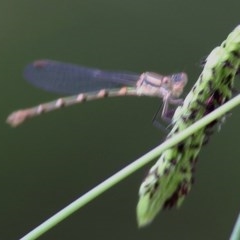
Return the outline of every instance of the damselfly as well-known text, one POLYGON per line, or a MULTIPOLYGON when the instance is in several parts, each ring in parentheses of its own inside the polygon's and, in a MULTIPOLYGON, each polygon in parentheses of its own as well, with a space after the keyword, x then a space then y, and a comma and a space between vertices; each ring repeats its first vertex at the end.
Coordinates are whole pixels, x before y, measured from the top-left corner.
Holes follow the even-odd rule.
POLYGON ((76 94, 76 95, 68 97, 60 98, 54 101, 42 104, 31 108, 15 111, 7 118, 7 122, 12 126, 17 126, 22 123, 27 119, 63 107, 87 101, 99 99, 106 97, 127 96, 148 96, 162 98, 163 102, 162 117, 165 118, 169 117, 168 110, 169 104, 178 105, 182 103, 182 99, 179 98, 187 82, 187 77, 186 73, 182 72, 166 76, 161 75, 153 72, 146 72, 139 74, 128 72, 115 72, 107 71, 76 65, 49 60, 38 60, 26 66, 24 73, 26 80, 38 87, 42 88, 49 91, 61 93, 76 94))

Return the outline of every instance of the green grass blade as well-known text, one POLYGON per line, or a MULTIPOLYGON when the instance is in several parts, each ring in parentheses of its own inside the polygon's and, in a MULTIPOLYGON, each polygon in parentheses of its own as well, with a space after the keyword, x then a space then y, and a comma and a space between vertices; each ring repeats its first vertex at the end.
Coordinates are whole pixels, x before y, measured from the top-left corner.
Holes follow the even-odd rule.
POLYGON ((239 240, 240 238, 240 214, 239 214, 236 222, 232 233, 230 239, 231 240, 239 240))
MULTIPOLYGON (((166 208, 179 207, 190 190, 193 182, 193 174, 198 156, 202 146, 207 143, 214 126, 220 121, 218 120, 199 130, 179 144, 163 152, 156 164, 152 167, 140 187, 139 194, 139 201, 137 207, 137 220, 140 227, 147 225, 153 220, 159 211, 166 208)), ((234 80, 236 74, 239 68, 240 62, 240 26, 238 26, 227 38, 221 45, 213 50, 207 58, 204 68, 199 78, 187 96, 184 101, 183 106, 178 107, 173 117, 173 127, 167 138, 171 138, 208 114, 231 99, 234 80)))

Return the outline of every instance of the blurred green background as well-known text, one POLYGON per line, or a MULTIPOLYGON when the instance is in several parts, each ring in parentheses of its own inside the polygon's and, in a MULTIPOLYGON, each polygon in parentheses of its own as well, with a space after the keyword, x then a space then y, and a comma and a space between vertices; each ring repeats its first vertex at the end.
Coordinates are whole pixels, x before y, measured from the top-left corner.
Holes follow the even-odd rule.
MULTIPOLYGON (((120 0, 70 0, 66 1, 56 0, 14 0, 0 2, 0 33, 1 125, 1 150, 0 187, 1 191, 0 204, 0 240, 18 239, 55 213, 103 180, 157 145, 162 141, 164 134, 152 126, 151 119, 160 103, 159 99, 139 98, 118 98, 92 102, 57 111, 34 119, 14 130, 5 124, 6 117, 14 110, 31 106, 57 98, 58 95, 45 92, 35 88, 23 80, 22 71, 26 64, 36 59, 46 58, 112 70, 127 70, 137 72, 154 71, 166 74, 179 71, 186 71, 189 75, 188 91, 201 73, 200 63, 214 47, 221 43, 240 21, 240 0, 218 1, 192 1, 120 0)), ((147 240, 162 239, 166 240, 179 239, 228 239, 240 207, 239 174, 240 136, 239 126, 240 112, 236 109, 224 125, 220 133, 215 134, 208 145, 201 152, 196 174, 196 182, 191 192, 180 209, 162 212, 150 226, 139 230, 136 224, 135 209, 138 198, 138 188, 151 163, 92 202, 44 235, 40 239, 50 240, 55 239, 104 239, 147 240)))

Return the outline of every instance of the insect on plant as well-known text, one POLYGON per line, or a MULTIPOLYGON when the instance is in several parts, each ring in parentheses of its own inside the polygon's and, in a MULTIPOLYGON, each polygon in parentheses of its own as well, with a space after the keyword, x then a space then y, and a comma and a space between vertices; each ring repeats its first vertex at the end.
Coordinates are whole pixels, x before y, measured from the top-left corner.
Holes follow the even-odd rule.
MULTIPOLYGON (((162 98, 163 100, 163 107, 161 115, 163 119, 167 120, 171 119, 168 109, 169 104, 178 105, 184 102, 179 97, 182 93, 187 81, 187 77, 186 73, 182 72, 166 76, 161 75, 153 72, 147 72, 140 74, 142 75, 128 72, 112 72, 65 63, 49 60, 38 60, 26 66, 24 73, 26 80, 38 87, 42 88, 49 91, 61 93, 76 94, 76 95, 68 97, 60 98, 54 101, 38 105, 38 106, 17 111, 12 113, 7 119, 7 123, 14 127, 18 126, 26 120, 35 116, 64 107, 92 100, 101 99, 105 97, 132 96, 146 96, 162 98)), ((157 122, 158 112, 155 116, 153 121, 157 122)))
MULTIPOLYGON (((39 60, 27 66, 24 75, 28 81, 41 88, 51 91, 78 94, 70 97, 63 98, 31 108, 21 110, 14 112, 8 117, 7 122, 12 126, 17 126, 29 118, 66 106, 105 97, 127 96, 147 96, 163 98, 163 109, 161 114, 163 118, 169 117, 169 104, 178 106, 171 119, 172 128, 165 142, 159 146, 160 152, 154 149, 103 182, 82 196, 27 234, 23 239, 35 239, 83 206, 120 181, 141 167, 161 154, 158 160, 149 171, 142 183, 139 190, 139 199, 137 207, 137 219, 139 228, 145 226, 152 222, 158 212, 166 208, 179 207, 191 189, 194 179, 193 175, 200 150, 206 144, 216 125, 222 122, 220 117, 233 107, 232 98, 235 75, 239 74, 240 64, 240 25, 233 30, 222 44, 214 49, 207 58, 202 72, 191 90, 183 101, 179 98, 187 82, 187 75, 183 72, 167 76, 163 76, 152 72, 147 72, 140 75, 126 72, 111 72, 64 63, 48 60, 39 60)), ((240 101, 240 96, 235 102, 235 107, 240 101)))

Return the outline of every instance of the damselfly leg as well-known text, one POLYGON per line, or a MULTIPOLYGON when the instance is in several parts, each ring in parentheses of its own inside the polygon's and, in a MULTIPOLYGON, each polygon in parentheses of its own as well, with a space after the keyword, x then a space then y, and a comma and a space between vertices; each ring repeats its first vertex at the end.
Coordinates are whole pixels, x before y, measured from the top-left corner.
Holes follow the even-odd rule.
POLYGON ((170 99, 164 99, 163 102, 164 103, 160 105, 153 117, 152 122, 155 127, 167 133, 168 133, 168 129, 171 125, 172 121, 172 118, 177 107, 183 104, 183 99, 174 99, 168 100, 170 99))

